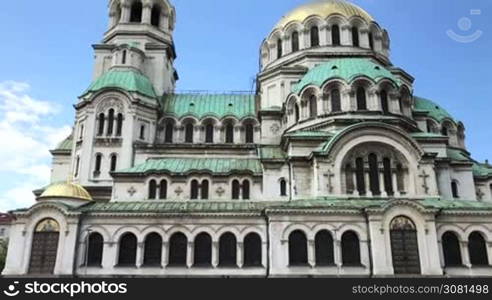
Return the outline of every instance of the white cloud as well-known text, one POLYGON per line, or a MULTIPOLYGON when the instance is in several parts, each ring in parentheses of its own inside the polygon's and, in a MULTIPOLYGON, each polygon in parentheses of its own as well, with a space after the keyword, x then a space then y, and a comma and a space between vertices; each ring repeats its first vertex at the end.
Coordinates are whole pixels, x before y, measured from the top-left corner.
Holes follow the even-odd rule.
POLYGON ((55 103, 35 99, 28 94, 30 87, 28 83, 9 81, 0 83, 0 140, 3 144, 0 148, 0 156, 2 160, 0 167, 0 177, 3 182, 10 182, 8 187, 0 186, 0 211, 32 205, 34 198, 32 190, 42 187, 49 183, 50 173, 50 157, 49 150, 66 137, 71 132, 71 127, 67 125, 60 127, 51 126, 50 122, 56 114, 60 113, 60 107, 55 103))

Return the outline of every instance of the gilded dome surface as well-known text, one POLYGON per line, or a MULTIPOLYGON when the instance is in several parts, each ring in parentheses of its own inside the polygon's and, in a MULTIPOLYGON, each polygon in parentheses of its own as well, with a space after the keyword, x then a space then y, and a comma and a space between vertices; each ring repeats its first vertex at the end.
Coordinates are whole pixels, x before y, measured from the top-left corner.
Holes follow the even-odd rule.
POLYGON ((360 17, 369 23, 373 22, 374 20, 365 10, 349 2, 341 0, 321 0, 303 5, 293 10, 284 16, 275 27, 275 29, 280 29, 292 22, 302 22, 311 16, 318 16, 324 18, 334 14, 338 14, 350 18, 356 16, 360 17))
POLYGON ((42 194, 38 199, 51 198, 65 198, 81 200, 92 201, 93 200, 91 196, 87 191, 87 190, 80 185, 74 183, 66 182, 62 182, 58 183, 55 183, 49 186, 42 194))

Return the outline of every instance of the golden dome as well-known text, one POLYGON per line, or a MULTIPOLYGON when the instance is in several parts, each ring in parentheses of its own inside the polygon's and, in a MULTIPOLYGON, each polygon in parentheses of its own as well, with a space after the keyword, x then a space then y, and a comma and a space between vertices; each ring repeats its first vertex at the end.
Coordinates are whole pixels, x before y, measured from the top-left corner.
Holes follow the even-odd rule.
POLYGON ((65 198, 81 200, 89 201, 93 200, 91 196, 83 186, 74 183, 66 182, 56 183, 52 184, 48 187, 46 189, 38 199, 51 198, 65 198))
POLYGON ((348 18, 355 16, 360 17, 369 23, 373 22, 374 20, 365 10, 353 4, 343 0, 321 0, 313 3, 303 5, 293 10, 283 17, 275 27, 275 29, 279 29, 283 28, 291 22, 297 21, 298 22, 302 22, 309 17, 314 15, 322 17, 324 19, 333 14, 339 14, 348 18))

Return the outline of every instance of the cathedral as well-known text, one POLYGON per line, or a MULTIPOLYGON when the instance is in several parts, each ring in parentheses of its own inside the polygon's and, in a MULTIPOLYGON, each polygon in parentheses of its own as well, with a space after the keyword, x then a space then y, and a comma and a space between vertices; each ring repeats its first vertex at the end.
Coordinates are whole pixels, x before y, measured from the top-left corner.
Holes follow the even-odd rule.
POLYGON ((305 4, 284 15, 259 46, 259 68, 253 93, 175 93, 176 83, 179 79, 174 63, 177 56, 173 36, 177 18, 171 0, 109 0, 109 27, 101 42, 93 46, 95 63, 92 82, 76 101, 73 132, 52 151, 52 183, 35 191, 36 202, 32 207, 15 210, 10 232, 9 249, 3 276, 110 277, 293 277, 492 276, 492 166, 473 159, 465 144, 465 126, 434 101, 413 94, 415 77, 390 62, 390 34, 365 10, 347 1, 325 0, 305 4))

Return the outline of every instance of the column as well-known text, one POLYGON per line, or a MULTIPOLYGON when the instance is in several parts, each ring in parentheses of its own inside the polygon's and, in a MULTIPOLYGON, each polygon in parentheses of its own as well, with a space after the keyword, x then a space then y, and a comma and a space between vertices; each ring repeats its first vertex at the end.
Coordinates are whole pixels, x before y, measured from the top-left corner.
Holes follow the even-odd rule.
POLYGON ((370 175, 368 170, 365 170, 364 173, 365 179, 366 195, 367 197, 371 197, 373 196, 372 193, 370 186, 371 186, 370 181, 370 175))
POLYGON ((357 173, 355 169, 355 167, 352 173, 353 179, 353 185, 354 189, 353 194, 355 197, 359 197, 360 195, 358 190, 357 177, 357 173))
POLYGON ((319 32, 320 46, 324 46, 328 45, 327 36, 326 31, 327 33, 327 26, 325 25, 321 25, 323 26, 319 26, 319 32))
POLYGON ((489 266, 492 266, 492 243, 490 240, 489 242, 485 241, 486 245, 487 246, 488 246, 486 250, 487 250, 489 266))
POLYGON ((381 196, 383 197, 387 197, 388 195, 388 194, 385 187, 385 182, 384 171, 382 170, 379 171, 380 178, 379 182, 380 184, 380 188, 381 196))
POLYGON ((159 28, 160 30, 165 31, 170 27, 170 20, 169 15, 168 15, 164 12, 160 14, 159 28))
POLYGON ((325 33, 326 45, 333 45, 331 30, 331 26, 332 25, 328 24, 324 26, 325 30, 325 33))
POLYGON ((471 268, 472 266, 470 260, 470 258, 468 248, 468 241, 460 241, 460 246, 462 259, 463 265, 467 267, 467 268, 471 268))
POLYGON ((130 3, 126 2, 125 2, 121 4, 121 18, 120 22, 123 23, 129 23, 130 19, 130 3))
POLYGON ((268 248, 267 246, 269 241, 263 241, 262 244, 262 253, 261 262, 263 267, 268 267, 267 264, 268 248))
POLYGON ((312 239, 308 240, 308 263, 310 267, 314 268, 316 264, 315 255, 315 244, 314 240, 310 240, 312 239))
POLYGON ((361 48, 365 48, 369 49, 370 48, 369 39, 369 31, 367 28, 363 28, 359 30, 360 38, 360 46, 361 48))
POLYGON ((341 247, 341 241, 335 237, 336 233, 334 235, 334 262, 338 269, 342 268, 343 264, 342 254, 341 247))
POLYGON ((162 250, 161 265, 162 267, 166 267, 168 264, 168 260, 169 256, 168 251, 168 247, 169 243, 167 242, 163 242, 162 245, 162 250))
POLYGON ((342 46, 350 46, 351 44, 351 26, 349 25, 344 25, 340 27, 341 43, 342 46))
POLYGON ((400 193, 398 189, 397 178, 397 173, 394 171, 392 171, 392 183, 394 194, 395 197, 399 197, 400 195, 400 193))
POLYGON ((219 242, 217 241, 213 241, 212 244, 212 267, 216 269, 219 264, 219 242))
POLYGON ((237 259, 236 263, 239 268, 242 268, 244 264, 244 243, 242 242, 237 242, 237 259))
POLYGON ((136 261, 136 267, 139 268, 144 265, 144 243, 142 242, 138 243, 137 244, 136 261))
POLYGON ((191 268, 193 266, 194 260, 194 242, 189 241, 187 247, 187 255, 186 264, 188 268, 191 268))
POLYGON ((152 3, 148 2, 145 2, 143 5, 142 19, 142 23, 145 24, 151 24, 151 23, 152 3))

